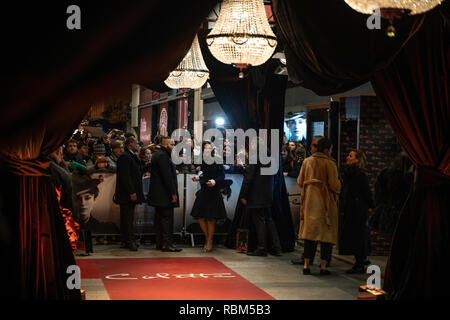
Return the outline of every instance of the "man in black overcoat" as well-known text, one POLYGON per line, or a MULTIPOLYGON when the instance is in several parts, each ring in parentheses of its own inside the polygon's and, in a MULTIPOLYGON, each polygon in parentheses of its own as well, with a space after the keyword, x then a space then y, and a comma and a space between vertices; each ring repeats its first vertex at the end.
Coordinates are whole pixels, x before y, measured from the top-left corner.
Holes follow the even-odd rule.
POLYGON ((135 242, 134 227, 134 216, 136 203, 137 204, 144 202, 144 198, 142 180, 142 176, 139 159, 135 153, 137 146, 137 141, 135 137, 131 136, 125 140, 125 152, 120 155, 117 162, 117 176, 115 196, 115 200, 120 206, 120 224, 122 243, 123 247, 128 248, 132 251, 137 251, 137 243, 135 242))
POLYGON ((167 252, 178 252, 182 250, 174 246, 173 239, 173 228, 174 208, 179 206, 178 188, 177 179, 176 167, 171 158, 171 152, 175 145, 173 140, 169 137, 161 137, 161 148, 152 156, 151 163, 151 174, 148 200, 150 205, 155 207, 156 215, 156 249, 167 252))
MULTIPOLYGON (((265 175, 261 174, 261 168, 270 166, 270 164, 262 165, 259 160, 257 164, 250 164, 246 166, 244 173, 244 178, 240 192, 239 199, 246 209, 255 227, 257 235, 257 250, 247 254, 253 256, 267 256, 267 249, 270 253, 277 256, 281 256, 281 246, 277 230, 271 216, 271 209, 273 201, 273 175, 265 175), (266 236, 268 235, 272 241, 272 247, 267 248, 266 236)), ((250 148, 257 148, 254 142, 250 148)))

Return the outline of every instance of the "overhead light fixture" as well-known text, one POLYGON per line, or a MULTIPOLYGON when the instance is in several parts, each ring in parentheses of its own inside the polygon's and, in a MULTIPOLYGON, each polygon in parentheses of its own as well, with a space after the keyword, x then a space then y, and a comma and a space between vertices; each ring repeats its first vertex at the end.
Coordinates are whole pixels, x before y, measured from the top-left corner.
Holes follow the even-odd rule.
POLYGON ((382 9, 393 9, 406 10, 410 14, 414 15, 415 14, 423 13, 430 10, 442 2, 444 0, 345 0, 346 3, 355 10, 361 13, 369 14, 373 14, 374 10, 379 8, 382 9))
POLYGON ((391 22, 387 29, 387 35, 391 37, 395 36, 395 29, 393 26, 393 20, 407 14, 413 15, 423 13, 432 9, 444 0, 345 0, 346 3, 353 9, 361 13, 368 14, 373 14, 376 10, 380 10, 381 17, 388 19, 391 22))
POLYGON ((169 87, 173 89, 186 88, 192 89, 196 89, 202 87, 208 79, 209 75, 209 71, 207 68, 201 53, 197 35, 196 35, 190 49, 184 58, 174 71, 172 71, 169 76, 165 81, 165 84, 169 87))
POLYGON ((243 69, 250 65, 255 66, 263 64, 271 57, 275 50, 277 43, 277 39, 270 26, 267 18, 263 0, 224 0, 218 18, 212 31, 207 35, 206 40, 212 55, 220 61, 226 64, 232 64, 241 70, 239 77, 243 77, 243 69))
POLYGON ((216 125, 219 126, 223 126, 225 123, 225 119, 222 117, 217 117, 215 120, 216 125))

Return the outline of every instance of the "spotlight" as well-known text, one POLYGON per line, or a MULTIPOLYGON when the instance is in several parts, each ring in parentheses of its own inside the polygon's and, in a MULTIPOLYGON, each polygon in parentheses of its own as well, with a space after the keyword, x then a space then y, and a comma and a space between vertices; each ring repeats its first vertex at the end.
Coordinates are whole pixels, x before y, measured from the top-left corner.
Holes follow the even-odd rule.
POLYGON ((223 117, 219 117, 215 119, 215 122, 217 126, 223 126, 225 122, 225 119, 223 117))

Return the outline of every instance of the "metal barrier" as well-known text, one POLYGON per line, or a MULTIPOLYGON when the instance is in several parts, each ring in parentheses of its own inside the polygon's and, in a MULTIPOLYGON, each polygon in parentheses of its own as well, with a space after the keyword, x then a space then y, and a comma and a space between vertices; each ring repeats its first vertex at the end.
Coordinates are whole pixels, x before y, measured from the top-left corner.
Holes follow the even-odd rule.
MULTIPOLYGON (((102 225, 107 225, 111 227, 107 230, 114 230, 113 225, 116 226, 115 232, 100 232, 92 229, 92 235, 114 235, 119 234, 120 222, 120 207, 112 201, 115 190, 116 178, 116 174, 96 174, 91 175, 94 179, 102 175, 102 182, 98 185, 99 193, 96 199, 90 214, 94 218, 102 225)), ((194 244, 193 239, 193 235, 202 234, 199 224, 190 214, 196 197, 195 194, 200 188, 200 183, 192 181, 193 174, 178 174, 178 188, 180 207, 174 209, 174 234, 186 235, 190 235, 192 244, 194 244)), ((216 226, 216 234, 223 235, 227 234, 233 220, 243 179, 243 176, 239 174, 226 174, 226 179, 230 179, 234 182, 231 186, 232 192, 228 200, 224 196, 224 203, 227 213, 227 219, 224 224, 216 226)), ((145 203, 136 206, 135 219, 135 231, 136 235, 152 235, 157 233, 154 225, 155 209, 145 203)), ((287 191, 288 191, 292 217, 296 231, 298 231, 300 204, 300 189, 297 184, 295 178, 285 177, 287 191)), ((150 177, 144 177, 143 182, 144 195, 147 197, 149 191, 150 181, 150 177)))
MULTIPOLYGON (((156 228, 154 224, 155 218, 155 208, 145 203, 136 206, 135 217, 135 231, 136 235, 152 235, 156 234, 156 228)), ((180 207, 174 209, 174 221, 173 230, 174 234, 178 234, 183 235, 184 231, 184 195, 184 175, 181 174, 177 176, 178 184, 178 188, 180 207)), ((147 200, 150 184, 150 178, 146 176, 143 180, 144 195, 147 200)))
POLYGON ((286 176, 285 179, 286 187, 287 189, 290 206, 293 223, 296 239, 299 231, 300 221, 300 211, 301 203, 300 199, 301 189, 297 183, 297 178, 290 177, 286 176))

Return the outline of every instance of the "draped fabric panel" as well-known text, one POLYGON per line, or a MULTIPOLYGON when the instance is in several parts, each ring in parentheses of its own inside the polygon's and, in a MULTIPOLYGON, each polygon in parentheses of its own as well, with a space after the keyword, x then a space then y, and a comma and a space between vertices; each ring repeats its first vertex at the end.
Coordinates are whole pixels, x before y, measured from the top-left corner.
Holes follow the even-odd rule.
POLYGON ((289 78, 295 83, 312 90, 321 97, 344 92, 363 84, 368 81, 374 69, 388 65, 409 38, 415 33, 422 23, 423 15, 402 18, 401 23, 396 23, 396 38, 387 37, 384 30, 369 30, 366 25, 368 15, 360 14, 352 9, 342 0, 329 0, 325 3, 318 1, 272 0, 272 6, 278 32, 286 55, 289 78))
MULTIPOLYGON (((284 105, 287 77, 273 73, 279 64, 278 60, 272 59, 260 66, 251 68, 242 80, 238 78, 239 70, 231 66, 223 64, 213 57, 208 48, 204 39, 208 31, 203 29, 199 38, 205 63, 210 71, 209 83, 216 97, 234 129, 240 128, 244 130, 251 128, 255 129, 274 129, 279 130, 280 138, 280 148, 283 135, 284 105)), ((275 178, 274 191, 274 201, 272 209, 272 215, 280 237, 281 246, 284 251, 293 251, 295 246, 295 235, 284 178, 281 165, 275 178)), ((235 217, 226 243, 230 248, 235 246, 236 229, 240 227, 245 214, 243 206, 238 202, 235 212, 235 217)), ((256 244, 253 242, 248 246, 251 251, 256 244)), ((268 130, 268 137, 270 137, 270 130, 268 130)), ((272 156, 281 156, 277 154, 272 156)))
POLYGON ((67 266, 75 264, 67 234, 63 228, 64 223, 58 209, 58 205, 55 201, 55 191, 48 177, 36 177, 20 176, 18 189, 14 190, 23 197, 19 209, 22 214, 19 216, 20 236, 19 244, 21 251, 25 253, 21 257, 21 272, 25 286, 25 298, 38 297, 44 299, 80 299, 79 292, 75 290, 69 290, 66 285, 66 270, 67 266))
POLYGON ((450 28, 448 11, 436 11, 434 15, 427 17, 420 31, 405 46, 394 61, 389 66, 374 73, 372 79, 372 84, 384 110, 401 144, 418 168, 415 188, 400 221, 393 240, 386 286, 393 293, 393 297, 404 298, 437 297, 450 297, 445 285, 450 283, 446 261, 450 260, 450 223, 449 219, 450 203, 448 196, 450 192, 450 122, 449 91, 450 53, 449 49, 450 35, 450 28))
POLYGON ((437 168, 442 174, 450 176, 450 156, 449 141, 450 129, 448 123, 450 116, 449 98, 450 94, 449 86, 450 82, 450 54, 449 49, 450 37, 450 16, 446 16, 444 11, 436 11, 434 15, 428 16, 421 30, 407 43, 405 47, 393 62, 387 67, 375 72, 371 79, 372 84, 400 142, 415 164, 421 167, 437 168))
MULTIPOLYGON (((0 119, 0 137, 2 144, 8 146, 9 152, 16 153, 14 141, 22 142, 37 134, 45 133, 42 149, 46 154, 51 153, 54 145, 59 145, 76 127, 91 105, 107 96, 131 92, 131 85, 135 83, 149 86, 160 84, 177 65, 187 52, 200 25, 217 1, 210 0, 188 1, 178 6, 168 1, 153 1, 113 2, 101 0, 99 1, 79 1, 81 13, 81 30, 69 30, 66 26, 66 20, 70 15, 65 13, 71 2, 64 0, 47 7, 39 3, 26 5, 14 4, 8 10, 9 14, 0 21, 2 30, 15 30, 4 34, 3 40, 7 45, 6 56, 3 60, 1 86, 3 100, 2 115, 0 119)), ((31 158, 39 156, 35 153, 31 158)))
POLYGON ((78 291, 68 292, 65 281, 67 266, 75 263, 58 204, 55 189, 48 176, 48 162, 44 159, 69 137, 93 104, 107 96, 131 94, 131 86, 135 83, 148 86, 159 85, 178 64, 187 52, 197 31, 201 24, 218 1, 210 0, 185 1, 179 5, 166 1, 82 1, 76 2, 81 11, 81 30, 69 30, 65 24, 70 15, 65 12, 72 2, 61 1, 47 5, 32 3, 25 6, 21 3, 12 4, 0 22, 4 52, 0 85, 3 100, 0 119, 0 135, 2 150, 0 149, 2 190, 0 205, 0 235, 1 274, 12 274, 2 291, 13 297, 29 299, 81 299, 78 291))
POLYGON ((385 276, 385 284, 394 299, 415 298, 449 297, 449 292, 445 289, 450 283, 444 262, 450 259, 449 240, 449 138, 450 115, 449 106, 449 19, 449 2, 445 1, 439 6, 425 14, 406 17, 395 21, 397 36, 389 39, 382 30, 368 30, 365 25, 368 15, 361 15, 347 6, 344 1, 329 1, 326 8, 320 7, 317 2, 272 0, 273 10, 286 52, 289 75, 320 95, 329 95, 347 90, 370 79, 380 101, 382 109, 388 118, 402 146, 417 166, 415 185, 397 226, 385 276))

